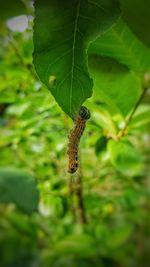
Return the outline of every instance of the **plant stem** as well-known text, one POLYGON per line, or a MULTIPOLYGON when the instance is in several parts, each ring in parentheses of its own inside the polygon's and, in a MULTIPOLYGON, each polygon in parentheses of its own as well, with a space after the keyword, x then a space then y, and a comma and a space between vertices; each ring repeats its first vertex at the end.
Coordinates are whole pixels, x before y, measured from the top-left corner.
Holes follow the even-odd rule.
POLYGON ((76 181, 74 195, 75 193, 76 198, 77 212, 78 218, 78 222, 81 224, 86 224, 87 222, 86 218, 84 205, 83 198, 83 194, 82 183, 81 174, 82 173, 78 172, 76 181))
POLYGON ((73 187, 74 183, 72 175, 70 175, 68 184, 69 192, 69 197, 70 209, 72 214, 74 218, 74 221, 78 221, 76 219, 77 216, 76 215, 76 209, 74 201, 74 185, 73 187))
POLYGON ((9 39, 8 39, 10 44, 16 55, 16 57, 17 57, 20 64, 23 68, 31 74, 34 79, 38 79, 35 72, 34 71, 32 67, 32 64, 26 64, 23 59, 18 49, 12 36, 11 37, 9 33, 8 35, 9 39))
POLYGON ((118 138, 120 139, 122 137, 126 134, 126 129, 127 131, 128 126, 132 119, 136 111, 143 99, 145 95, 146 91, 148 88, 146 87, 144 87, 142 92, 133 109, 127 119, 124 127, 118 134, 118 138))
POLYGON ((77 174, 73 175, 70 176, 69 185, 69 190, 72 201, 71 202, 71 210, 75 219, 76 222, 80 224, 85 224, 87 223, 87 219, 86 218, 84 205, 83 198, 82 177, 81 169, 80 170, 77 174))
POLYGON ((142 93, 134 107, 132 111, 129 116, 127 121, 128 123, 129 124, 133 117, 133 116, 137 109, 144 97, 146 92, 147 88, 144 88, 142 93))

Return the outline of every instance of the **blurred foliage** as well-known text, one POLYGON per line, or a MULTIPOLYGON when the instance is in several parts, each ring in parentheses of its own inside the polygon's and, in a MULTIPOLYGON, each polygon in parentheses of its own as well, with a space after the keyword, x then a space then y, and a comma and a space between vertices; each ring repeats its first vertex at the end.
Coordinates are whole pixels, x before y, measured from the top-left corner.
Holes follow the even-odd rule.
POLYGON ((24 5, 22 1, 17 0, 13 0, 13 2, 10 0, 6 0, 8 1, 1 1, 0 4, 0 20, 1 22, 7 20, 5 19, 10 19, 8 18, 13 17, 21 14, 25 12, 26 14, 26 10, 24 5))
MULTIPOLYGON (((39 82, 32 65, 32 21, 29 17, 29 27, 23 32, 12 31, 6 26, 0 37, 0 150, 0 168, 7 170, 15 166, 21 177, 22 170, 28 170, 31 176, 36 178, 40 195, 38 210, 28 214, 25 209, 20 208, 22 201, 27 207, 31 203, 28 197, 23 202, 24 194, 16 186, 16 181, 13 186, 17 201, 9 195, 9 204, 0 203, 0 266, 5 267, 38 267, 42 266, 47 267, 88 267, 94 266, 105 267, 141 267, 146 266, 150 260, 150 166, 150 138, 149 134, 150 126, 150 110, 149 106, 150 94, 148 90, 125 131, 125 136, 121 136, 120 132, 124 127, 126 121, 136 100, 140 96, 139 83, 133 94, 130 90, 124 91, 113 102, 113 91, 109 90, 107 96, 103 97, 105 90, 100 91, 100 98, 97 90, 95 90, 93 97, 85 103, 90 109, 92 114, 81 142, 80 151, 84 207, 87 220, 86 224, 79 224, 77 214, 77 199, 73 197, 70 185, 70 176, 66 173, 68 133, 72 126, 72 121, 60 109, 46 88, 39 82), (128 106, 128 97, 127 92, 131 94, 128 106)), ((101 57, 93 57, 89 59, 96 70, 93 74, 100 80, 95 84, 101 86, 104 74, 106 83, 111 87, 112 82, 117 89, 117 83, 123 84, 127 81, 131 82, 131 87, 133 81, 126 68, 114 61, 101 57), (98 78, 97 69, 101 61, 100 75, 98 78), (106 72, 110 72, 110 80, 107 80, 106 72), (118 77, 118 70, 122 74, 118 77)), ((27 11, 31 14, 33 9, 28 6, 27 11)), ((77 180, 76 173, 72 179, 77 180)), ((0 190, 2 189, 0 175, 0 190)), ((13 179, 17 179, 16 173, 13 179)))
POLYGON ((16 170, 11 168, 12 169, 2 169, 1 167, 0 172, 0 202, 3 203, 13 203, 15 204, 21 209, 27 213, 31 213, 36 210, 37 210, 38 206, 38 191, 36 187, 34 178, 28 173, 26 172, 16 170))

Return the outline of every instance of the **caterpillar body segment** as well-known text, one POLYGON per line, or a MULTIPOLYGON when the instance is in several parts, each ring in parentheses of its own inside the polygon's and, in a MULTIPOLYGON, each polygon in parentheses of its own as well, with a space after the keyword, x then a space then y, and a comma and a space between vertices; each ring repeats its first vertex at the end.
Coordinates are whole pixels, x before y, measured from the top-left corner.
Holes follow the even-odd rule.
POLYGON ((78 167, 78 150, 80 139, 83 133, 86 126, 86 122, 90 117, 90 112, 85 106, 81 106, 80 110, 78 114, 75 119, 75 125, 73 129, 70 133, 69 138, 68 150, 67 153, 69 157, 68 170, 69 173, 75 173, 78 167))

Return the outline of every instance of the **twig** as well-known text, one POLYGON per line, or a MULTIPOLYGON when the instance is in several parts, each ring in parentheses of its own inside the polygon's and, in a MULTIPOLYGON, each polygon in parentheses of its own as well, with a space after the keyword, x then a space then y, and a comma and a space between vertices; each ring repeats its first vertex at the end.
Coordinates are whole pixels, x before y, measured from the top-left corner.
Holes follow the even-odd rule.
POLYGON ((82 178, 81 167, 80 169, 76 174, 72 175, 70 175, 69 184, 69 189, 71 200, 71 208, 75 221, 80 224, 85 224, 87 223, 87 219, 86 218, 84 205, 83 198, 82 180, 81 176, 82 178))
POLYGON ((127 119, 124 127, 121 131, 119 131, 118 135, 117 135, 119 139, 125 135, 129 124, 131 121, 137 109, 141 103, 143 99, 148 88, 149 87, 144 87, 142 92, 133 109, 127 119))
POLYGON ((32 67, 32 64, 26 64, 23 59, 18 49, 12 36, 11 37, 9 33, 8 35, 8 39, 9 43, 13 49, 16 55, 16 57, 17 57, 20 64, 23 68, 31 74, 34 79, 37 79, 37 76, 32 67))
POLYGON ((68 184, 69 192, 69 197, 70 209, 72 214, 74 218, 74 221, 77 221, 76 216, 77 218, 76 213, 76 209, 74 201, 74 183, 72 175, 70 175, 68 184))
POLYGON ((87 223, 87 219, 86 218, 84 205, 83 198, 82 180, 80 170, 77 174, 77 178, 76 180, 74 193, 76 197, 77 207, 78 222, 81 224, 85 224, 87 223))

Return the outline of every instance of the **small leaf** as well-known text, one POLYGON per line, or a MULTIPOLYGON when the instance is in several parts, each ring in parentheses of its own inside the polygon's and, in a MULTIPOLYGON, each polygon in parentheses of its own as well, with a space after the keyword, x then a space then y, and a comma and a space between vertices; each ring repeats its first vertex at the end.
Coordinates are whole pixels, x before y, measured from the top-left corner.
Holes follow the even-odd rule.
POLYGON ((3 203, 13 203, 17 206, 24 211, 28 213, 31 213, 36 210, 38 206, 39 194, 38 189, 37 189, 34 177, 29 173, 25 171, 15 169, 5 168, 1 168, 0 171, 0 202, 3 203))
POLYGON ((118 0, 74 0, 70 1, 54 0, 42 0, 44 1, 36 0, 35 5, 34 41, 34 52, 33 56, 34 60, 34 64, 38 75, 42 82, 46 85, 53 95, 60 106, 72 119, 78 111, 83 102, 92 95, 93 82, 88 73, 87 58, 87 50, 89 43, 111 26, 117 19, 120 13, 118 0))

